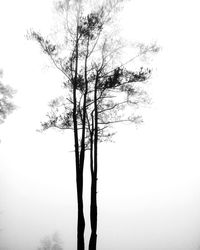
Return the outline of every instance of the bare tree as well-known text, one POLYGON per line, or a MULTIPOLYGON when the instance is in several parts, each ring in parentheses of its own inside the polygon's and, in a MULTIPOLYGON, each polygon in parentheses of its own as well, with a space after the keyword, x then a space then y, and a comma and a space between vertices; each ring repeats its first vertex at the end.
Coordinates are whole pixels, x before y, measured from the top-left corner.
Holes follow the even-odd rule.
POLYGON ((110 130, 113 124, 124 122, 133 123, 139 123, 142 121, 141 117, 135 114, 135 107, 142 103, 148 103, 148 96, 144 89, 144 83, 151 77, 151 69, 142 67, 134 70, 132 66, 134 60, 153 53, 158 52, 158 48, 155 44, 149 45, 140 44, 136 46, 136 54, 132 55, 126 62, 120 62, 119 56, 125 46, 119 38, 115 36, 112 27, 113 20, 123 1, 117 0, 111 1, 107 1, 96 3, 95 8, 89 7, 86 1, 71 1, 59 2, 57 9, 65 15, 67 19, 64 28, 64 38, 62 43, 54 43, 43 37, 40 33, 33 31, 31 35, 40 45, 44 53, 48 55, 54 66, 64 75, 64 82, 63 86, 66 91, 67 95, 54 99, 50 104, 50 110, 47 121, 43 122, 42 126, 44 130, 52 127, 60 129, 71 129, 74 134, 74 140, 78 211, 77 242, 77 250, 84 249, 84 235, 85 221, 83 211, 83 200, 82 196, 83 188, 83 172, 86 150, 90 151, 91 193, 90 219, 91 229, 91 235, 89 245, 90 250, 96 250, 97 234, 97 187, 98 153, 98 143, 110 139, 114 133, 110 130), (69 18, 70 13, 76 13, 75 17, 69 18), (75 22, 76 26, 71 24, 75 22))

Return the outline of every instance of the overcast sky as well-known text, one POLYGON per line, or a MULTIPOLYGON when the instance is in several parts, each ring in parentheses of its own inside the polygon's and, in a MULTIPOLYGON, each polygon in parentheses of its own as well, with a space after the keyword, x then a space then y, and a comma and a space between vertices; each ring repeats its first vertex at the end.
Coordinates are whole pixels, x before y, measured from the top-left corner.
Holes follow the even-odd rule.
MULTIPOLYGON (((145 123, 140 127, 120 125, 114 143, 101 144, 100 151, 98 187, 99 218, 98 225, 98 249, 105 250, 196 250, 200 244, 200 171, 199 150, 200 128, 199 109, 200 105, 199 92, 199 71, 200 45, 199 26, 200 20, 199 9, 200 5, 198 0, 132 0, 124 10, 121 21, 124 36, 133 41, 149 42, 156 41, 163 49, 152 64, 155 69, 153 78, 148 89, 153 101, 152 106, 141 110, 145 123)), ((57 231, 62 238, 66 250, 74 250, 76 243, 76 205, 75 172, 72 149, 74 139, 70 133, 61 133, 53 130, 42 134, 36 132, 47 109, 48 101, 61 92, 62 77, 51 66, 36 44, 26 39, 27 30, 34 27, 44 33, 49 31, 55 22, 52 1, 1 0, 0 5, 0 68, 4 70, 3 82, 18 90, 14 100, 18 108, 0 127, 0 208, 1 212, 0 217, 0 234, 1 250, 33 250, 38 248, 40 239, 57 231)), ((86 164, 84 193, 86 202, 85 207, 87 223, 86 232, 86 242, 88 242, 89 230, 89 169, 86 164)))

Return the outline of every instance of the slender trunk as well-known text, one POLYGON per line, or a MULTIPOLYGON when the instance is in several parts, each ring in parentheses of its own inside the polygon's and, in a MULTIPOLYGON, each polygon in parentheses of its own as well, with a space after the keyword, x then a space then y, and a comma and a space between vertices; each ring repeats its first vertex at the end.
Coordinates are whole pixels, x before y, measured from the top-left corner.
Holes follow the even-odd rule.
POLYGON ((89 245, 89 250, 96 250, 97 236, 97 195, 96 197, 97 183, 96 178, 93 174, 91 186, 91 198, 90 213, 91 231, 91 233, 89 245))
POLYGON ((79 148, 78 135, 77 114, 77 103, 76 94, 77 84, 78 64, 78 26, 77 24, 77 28, 76 49, 75 70, 74 80, 73 93, 73 104, 74 102, 73 110, 73 114, 74 132, 75 152, 76 173, 76 177, 77 195, 78 211, 77 232, 77 250, 84 250, 84 238, 85 222, 83 208, 83 197, 82 199, 83 191, 83 159, 79 159, 79 148))
POLYGON ((78 210, 78 215, 77 232, 77 250, 84 250, 84 236, 85 222, 83 210, 83 200, 82 196, 83 190, 83 172, 79 170, 78 172, 76 181, 77 185, 77 192, 78 210))
MULTIPOLYGON (((83 103, 82 118, 82 129, 81 146, 80 155, 79 168, 77 176, 77 187, 78 207, 78 229, 77 246, 78 250, 84 250, 84 235, 85 223, 83 209, 83 197, 82 199, 83 191, 83 172, 85 157, 85 143, 86 123, 86 100, 88 91, 87 72, 87 57, 86 55, 85 66, 85 90, 83 103)), ((77 72, 77 69, 74 71, 77 72)), ((87 49, 88 51, 88 46, 87 49)), ((78 50, 77 53, 78 55, 78 50)))
POLYGON ((86 126, 86 111, 87 113, 86 107, 86 103, 88 91, 88 87, 87 72, 87 68, 88 52, 89 41, 88 39, 87 50, 87 54, 85 60, 85 91, 83 101, 82 118, 82 134, 81 143, 80 160, 80 169, 83 171, 85 156, 85 142, 86 126))
POLYGON ((90 213, 91 233, 89 245, 89 250, 96 250, 97 238, 97 166, 98 146, 98 116, 97 97, 97 89, 98 77, 98 73, 97 73, 95 85, 94 98, 94 141, 93 139, 94 146, 94 153, 93 155, 94 159, 93 164, 94 164, 92 173, 91 174, 92 178, 91 183, 91 198, 90 213))

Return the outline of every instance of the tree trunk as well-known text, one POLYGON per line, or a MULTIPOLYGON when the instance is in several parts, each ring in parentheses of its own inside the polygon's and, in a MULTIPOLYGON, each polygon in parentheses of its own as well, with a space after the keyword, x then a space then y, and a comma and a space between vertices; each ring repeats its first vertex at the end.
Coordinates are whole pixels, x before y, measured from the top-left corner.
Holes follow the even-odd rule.
POLYGON ((94 176, 92 177, 91 192, 91 198, 90 213, 91 231, 91 233, 89 245, 89 250, 96 250, 97 236, 97 203, 96 188, 97 184, 96 177, 94 176))
POLYGON ((78 211, 78 215, 77 232, 77 250, 84 250, 84 238, 85 222, 83 210, 83 200, 82 196, 83 192, 83 172, 80 170, 79 169, 76 180, 77 188, 77 193, 78 211))
POLYGON ((98 146, 98 114, 97 95, 97 90, 98 76, 98 72, 97 72, 95 84, 94 99, 94 141, 93 139, 94 147, 94 156, 93 154, 94 160, 93 164, 94 162, 93 170, 91 174, 92 179, 91 184, 91 198, 90 213, 91 233, 89 245, 89 250, 96 250, 97 238, 97 168, 98 146))
POLYGON ((77 85, 78 65, 78 56, 79 52, 78 47, 78 22, 77 20, 77 26, 76 43, 76 47, 75 68, 74 82, 73 91, 73 101, 74 105, 73 106, 73 116, 74 132, 75 152, 76 171, 76 175, 77 195, 78 211, 77 232, 77 250, 83 250, 85 249, 84 240, 84 236, 85 222, 83 208, 83 175, 84 155, 83 149, 82 147, 81 154, 79 154, 79 143, 78 139, 79 139, 78 133, 77 116, 77 102, 76 95, 77 85))

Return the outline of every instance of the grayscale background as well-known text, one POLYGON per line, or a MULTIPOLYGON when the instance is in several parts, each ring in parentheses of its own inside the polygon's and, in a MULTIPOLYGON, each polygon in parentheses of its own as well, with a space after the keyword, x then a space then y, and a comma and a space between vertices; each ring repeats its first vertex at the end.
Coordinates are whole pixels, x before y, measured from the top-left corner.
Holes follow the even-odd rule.
MULTIPOLYGON (((100 154, 98 188, 98 208, 99 212, 98 229, 98 249, 103 250, 198 250, 200 246, 200 165, 199 154, 200 132, 200 120, 199 116, 200 96, 199 62, 200 58, 199 14, 200 4, 199 0, 131 0, 121 14, 122 31, 128 40, 149 42, 156 41, 162 49, 151 64, 154 68, 153 75, 148 91, 153 103, 147 108, 139 109, 145 121, 140 127, 121 125, 117 127, 118 132, 114 139, 115 143, 105 143, 100 146, 100 154)), ((3 82, 10 85, 17 90, 14 100, 18 108, 0 128, 0 250, 36 250, 43 237, 58 232, 63 242, 64 250, 74 250, 76 243, 76 202, 75 173, 71 133, 62 133, 52 130, 41 134, 36 131, 46 113, 49 100, 62 91, 60 87, 61 77, 49 64, 48 60, 34 43, 26 39, 26 33, 32 27, 46 34, 55 26, 55 14, 52 10, 53 5, 51 0, 25 0, 11 1, 0 0, 0 67, 4 72, 3 82)), ((88 222, 90 176, 89 169, 86 164, 84 193, 86 218, 88 222)), ((89 238, 89 224, 86 225, 86 243, 89 238)))

